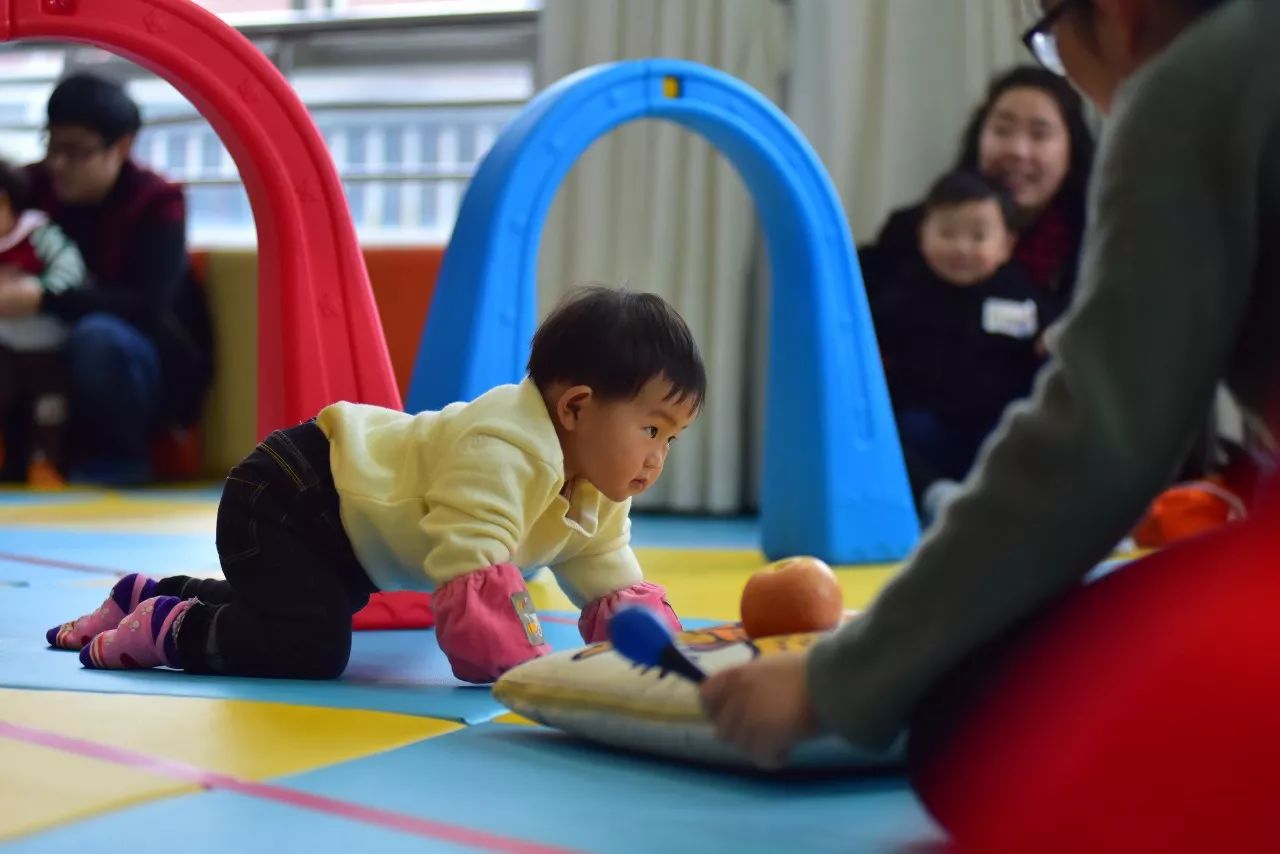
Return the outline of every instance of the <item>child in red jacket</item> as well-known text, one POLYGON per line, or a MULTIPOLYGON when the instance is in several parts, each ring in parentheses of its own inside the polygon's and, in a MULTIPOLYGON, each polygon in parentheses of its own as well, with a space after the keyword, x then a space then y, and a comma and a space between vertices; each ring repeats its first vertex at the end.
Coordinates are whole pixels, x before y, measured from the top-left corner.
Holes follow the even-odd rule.
MULTIPOLYGON (((61 348, 66 335, 64 323, 45 313, 22 317, 6 316, 0 307, 0 416, 6 436, 19 439, 5 448, 5 473, 12 479, 24 478, 35 486, 52 486, 61 482, 58 471, 67 407, 61 348)), ((34 278, 45 293, 62 293, 80 287, 85 281, 85 266, 76 245, 40 211, 29 209, 26 177, 11 165, 0 160, 0 291, 27 277, 34 278)))

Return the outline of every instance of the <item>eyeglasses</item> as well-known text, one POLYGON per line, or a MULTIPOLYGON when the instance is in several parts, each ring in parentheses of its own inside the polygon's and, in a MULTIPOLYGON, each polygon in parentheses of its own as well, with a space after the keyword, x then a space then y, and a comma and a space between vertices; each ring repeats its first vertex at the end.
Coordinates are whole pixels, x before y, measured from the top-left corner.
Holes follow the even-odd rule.
POLYGON ((1052 33, 1053 27, 1076 0, 1062 0, 1050 9, 1044 10, 1043 3, 1032 3, 1036 8, 1035 14, 1039 16, 1033 25, 1025 31, 1021 39, 1030 52, 1041 65, 1048 70, 1059 75, 1065 75, 1065 70, 1058 51, 1056 39, 1052 33))
POLYGON ((46 160, 64 159, 70 162, 77 163, 85 162, 97 155, 106 151, 111 146, 105 145, 58 143, 53 142, 49 131, 45 130, 42 134, 42 139, 46 160))

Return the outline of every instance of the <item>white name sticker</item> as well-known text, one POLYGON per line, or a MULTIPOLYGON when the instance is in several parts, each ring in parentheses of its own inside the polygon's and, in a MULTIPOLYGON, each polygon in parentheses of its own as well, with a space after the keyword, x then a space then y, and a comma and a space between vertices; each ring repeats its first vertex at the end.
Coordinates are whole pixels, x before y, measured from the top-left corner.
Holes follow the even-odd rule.
POLYGON ((1020 339, 1032 338, 1038 331, 1038 317, 1036 304, 1032 299, 1020 302, 992 297, 984 300, 982 322, 984 331, 990 334, 998 334, 1020 339))

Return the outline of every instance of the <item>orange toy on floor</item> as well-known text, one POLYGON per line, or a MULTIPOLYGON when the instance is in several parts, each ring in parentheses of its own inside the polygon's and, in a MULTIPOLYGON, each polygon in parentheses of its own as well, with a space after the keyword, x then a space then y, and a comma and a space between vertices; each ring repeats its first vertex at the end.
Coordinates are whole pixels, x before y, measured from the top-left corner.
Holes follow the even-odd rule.
POLYGON ((1175 485, 1159 495, 1133 532, 1133 539, 1138 546, 1144 548, 1158 548, 1244 518, 1246 514, 1244 501, 1216 478, 1175 485))
POLYGON ((836 627, 843 615, 843 596, 834 574, 826 563, 813 557, 793 557, 774 562, 752 575, 743 591, 741 603, 741 617, 744 630, 752 638, 827 630, 836 627))

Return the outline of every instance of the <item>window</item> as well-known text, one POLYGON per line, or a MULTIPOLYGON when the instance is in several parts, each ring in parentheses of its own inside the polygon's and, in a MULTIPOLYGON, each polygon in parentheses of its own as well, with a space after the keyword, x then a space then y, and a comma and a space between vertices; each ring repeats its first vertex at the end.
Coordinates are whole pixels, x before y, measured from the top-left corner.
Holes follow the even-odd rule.
MULTIPOLYGON (((315 3, 292 0, 207 0, 201 3, 239 26, 282 70, 309 109, 340 173, 360 239, 370 243, 433 243, 447 241, 467 182, 493 141, 533 92, 533 64, 537 3, 523 1, 440 0, 397 4, 331 0, 315 3), (272 12, 293 17, 282 23, 249 16, 272 12), (367 13, 356 27, 351 16, 367 13), (466 10, 460 21, 452 13, 466 10)), ((38 159, 44 104, 57 78, 69 68, 96 67, 127 82, 131 94, 142 106, 145 124, 137 142, 135 157, 187 187, 190 242, 197 246, 246 246, 256 242, 252 214, 234 162, 208 123, 168 83, 99 50, 72 47, 34 50, 15 45, 0 52, 0 153, 13 160, 38 159)))
POLYGON ((277 12, 287 12, 298 8, 297 0, 193 0, 196 4, 222 16, 229 16, 241 13, 277 12))

